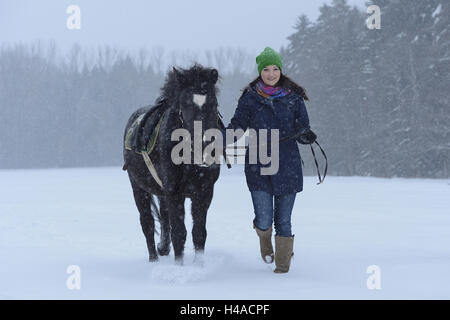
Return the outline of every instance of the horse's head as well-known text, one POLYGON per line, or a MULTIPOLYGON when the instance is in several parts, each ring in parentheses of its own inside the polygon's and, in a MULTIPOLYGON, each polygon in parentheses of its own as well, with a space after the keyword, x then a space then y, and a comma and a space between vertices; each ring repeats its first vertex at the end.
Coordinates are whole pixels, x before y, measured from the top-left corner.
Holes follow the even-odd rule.
POLYGON ((205 142, 205 131, 212 128, 218 128, 218 104, 216 95, 218 91, 216 87, 216 83, 218 79, 218 70, 211 68, 205 68, 198 64, 196 64, 189 69, 174 68, 168 74, 165 85, 162 89, 162 97, 167 100, 173 112, 176 112, 180 123, 179 127, 187 130, 192 138, 191 143, 196 139, 201 139, 202 151, 208 142, 205 142))
POLYGON ((180 114, 180 118, 183 124, 183 127, 193 134, 194 125, 194 121, 201 121, 203 130, 211 128, 217 128, 217 120, 218 106, 216 94, 217 90, 215 85, 218 79, 218 70, 211 68, 205 68, 200 65, 196 64, 189 69, 174 68, 170 71, 165 85, 163 88, 163 95, 172 103, 170 103, 180 114))

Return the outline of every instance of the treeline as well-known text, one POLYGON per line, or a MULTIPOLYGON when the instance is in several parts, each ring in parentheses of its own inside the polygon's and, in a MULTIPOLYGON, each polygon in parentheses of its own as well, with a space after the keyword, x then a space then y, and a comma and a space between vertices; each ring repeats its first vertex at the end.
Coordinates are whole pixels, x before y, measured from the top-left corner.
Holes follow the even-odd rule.
MULTIPOLYGON (((18 45, 3 46, 0 50, 0 168, 34 168, 120 165, 122 161, 122 137, 126 122, 133 111, 140 107, 154 103, 159 94, 165 78, 167 69, 172 65, 183 67, 188 67, 200 59, 197 53, 164 53, 163 48, 155 48, 149 52, 142 50, 136 57, 109 47, 102 47, 91 53, 75 44, 68 57, 61 58, 55 43, 46 44, 38 41, 30 45, 18 45), (169 65, 163 63, 169 58, 169 65)), ((215 66, 220 70, 226 70, 221 76, 219 86, 222 90, 219 99, 221 114, 227 119, 231 119, 238 97, 238 93, 248 79, 251 68, 257 68, 249 63, 243 65, 249 58, 248 54, 239 49, 220 48, 215 51, 205 51, 203 65, 215 66)))
MULTIPOLYGON (((307 103, 311 124, 327 154, 329 164, 328 175, 361 175, 391 177, 449 177, 450 157, 450 74, 450 20, 449 2, 441 0, 417 1, 372 1, 381 8, 381 29, 370 29, 365 25, 368 14, 348 5, 345 0, 334 0, 331 4, 321 6, 319 20, 312 22, 304 15, 300 16, 294 31, 289 37, 289 45, 280 49, 284 59, 284 72, 306 88, 311 101, 307 103)), ((29 45, 12 45, 0 47, 0 168, 24 168, 122 165, 122 137, 124 126, 131 112, 141 106, 152 104, 158 95, 168 67, 175 65, 186 67, 195 61, 218 68, 221 77, 219 101, 220 109, 227 123, 233 114, 242 88, 256 76, 255 57, 241 50, 229 48, 199 53, 166 53, 163 48, 155 48, 149 51, 144 50, 132 55, 107 46, 90 53, 79 46, 74 46, 69 55, 60 60, 55 44, 43 45, 39 42, 29 45)), ((308 148, 302 147, 302 155, 305 159, 306 174, 316 174, 308 148)))
POLYGON ((390 177, 432 177, 441 178, 450 176, 450 2, 442 0, 412 1, 404 0, 377 0, 369 3, 379 6, 381 12, 380 29, 370 29, 365 25, 368 14, 351 7, 343 0, 334 0, 332 4, 321 6, 319 19, 313 23, 305 16, 300 17, 287 47, 282 50, 288 70, 297 81, 305 86, 311 99, 308 109, 312 124, 318 133, 319 140, 327 151, 330 164, 330 173, 338 175, 364 175, 390 177))

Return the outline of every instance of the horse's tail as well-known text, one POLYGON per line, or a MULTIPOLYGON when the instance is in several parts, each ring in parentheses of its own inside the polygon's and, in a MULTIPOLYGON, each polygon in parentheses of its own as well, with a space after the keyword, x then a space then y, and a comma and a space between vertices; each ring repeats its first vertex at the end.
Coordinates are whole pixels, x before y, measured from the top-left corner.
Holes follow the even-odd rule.
POLYGON ((122 170, 126 171, 128 166, 128 159, 125 159, 124 166, 123 164, 122 170))

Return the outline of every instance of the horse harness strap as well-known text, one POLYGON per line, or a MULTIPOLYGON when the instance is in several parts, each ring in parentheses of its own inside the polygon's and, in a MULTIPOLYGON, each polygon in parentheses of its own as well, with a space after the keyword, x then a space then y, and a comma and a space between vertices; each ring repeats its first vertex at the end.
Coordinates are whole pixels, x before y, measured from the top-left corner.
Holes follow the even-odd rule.
POLYGON ((159 177, 151 160, 147 152, 142 152, 142 154, 144 161, 152 176, 161 188, 163 188, 162 182, 159 177))
POLYGON ((163 188, 163 185, 161 180, 158 175, 156 170, 149 156, 149 155, 152 151, 156 143, 162 121, 167 110, 166 110, 161 117, 157 124, 156 128, 153 132, 151 137, 149 141, 149 145, 147 145, 147 150, 143 151, 142 154, 145 163, 151 174, 160 187, 163 188))
MULTIPOLYGON (((148 169, 152 176, 161 188, 163 188, 162 182, 158 175, 156 170, 149 156, 149 155, 153 150, 157 140, 162 121, 167 111, 167 109, 161 116, 158 122, 149 139, 149 142, 145 145, 145 149, 141 150, 135 150, 136 154, 141 154, 146 165, 148 169)), ((135 120, 135 122, 128 131, 125 140, 125 148, 128 150, 132 150, 132 147, 130 145, 130 141, 132 133, 135 128, 143 118, 144 114, 135 120)))
MULTIPOLYGON (((164 117, 168 110, 165 110, 158 122, 150 137, 145 149, 140 151, 136 150, 135 152, 142 155, 144 161, 151 175, 161 188, 163 188, 162 182, 158 175, 154 165, 151 160, 149 155, 153 150, 157 140, 159 133, 162 121, 164 117)), ((127 133, 125 146, 127 150, 132 150, 131 145, 130 147, 129 142, 134 126, 132 126, 127 133)), ((182 129, 184 127, 184 123, 182 115, 181 104, 180 106, 178 114, 182 129)), ((219 110, 217 113, 217 126, 224 126, 219 116, 221 117, 219 110)), ((138 124, 142 119, 144 115, 141 115, 138 119, 134 122, 138 124)), ((225 154, 225 159, 227 163, 228 168, 232 167, 231 166, 226 155, 225 154)))

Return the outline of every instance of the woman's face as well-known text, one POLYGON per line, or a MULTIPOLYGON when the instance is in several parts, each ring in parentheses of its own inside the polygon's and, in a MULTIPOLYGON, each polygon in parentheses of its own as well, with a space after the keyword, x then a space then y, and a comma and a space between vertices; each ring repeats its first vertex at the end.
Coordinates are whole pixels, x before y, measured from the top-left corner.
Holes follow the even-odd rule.
POLYGON ((263 81, 266 85, 273 86, 278 82, 280 78, 281 72, 278 66, 274 65, 271 65, 264 67, 261 72, 261 77, 263 81))

